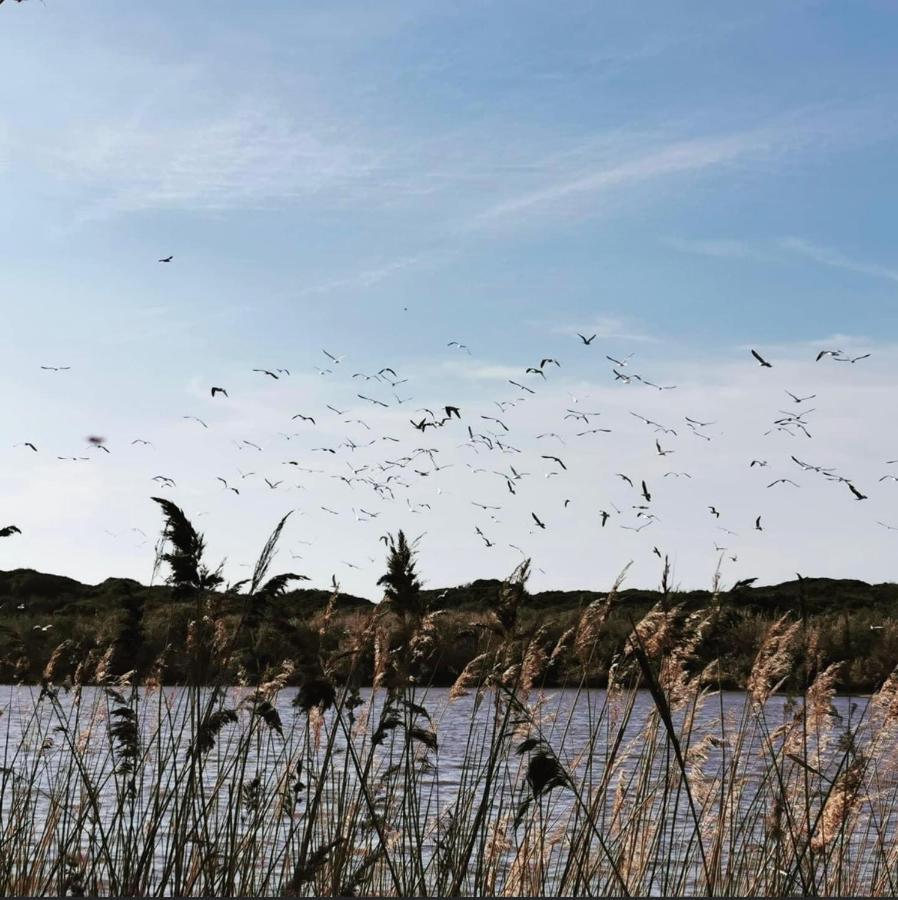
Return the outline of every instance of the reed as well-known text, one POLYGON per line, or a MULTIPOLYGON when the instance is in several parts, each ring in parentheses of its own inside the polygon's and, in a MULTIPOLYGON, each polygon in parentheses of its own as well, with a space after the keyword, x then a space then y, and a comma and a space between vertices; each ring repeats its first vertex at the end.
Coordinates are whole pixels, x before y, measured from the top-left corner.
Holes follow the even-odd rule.
POLYGON ((159 557, 174 593, 192 602, 187 683, 165 687, 166 652, 138 679, 142 610, 134 604, 125 609, 119 635, 103 653, 84 654, 69 640, 49 653, 41 685, 2 687, 0 791, 0 891, 5 895, 289 896, 438 895, 892 895, 898 888, 897 775, 898 669, 872 697, 836 709, 837 666, 820 666, 813 632, 788 616, 772 624, 738 701, 720 690, 716 667, 702 662, 719 607, 686 612, 662 574, 662 602, 635 622, 603 690, 592 689, 596 650, 624 575, 557 640, 519 615, 527 595, 528 561, 501 584, 488 615, 471 624, 483 633, 482 652, 467 664, 449 691, 431 685, 445 643, 438 639, 442 614, 424 603, 413 544, 401 532, 389 539, 383 603, 352 622, 332 616, 340 589, 316 621, 288 618, 276 623, 294 649, 278 666, 263 663, 263 627, 272 601, 297 574, 268 575, 284 520, 275 527, 248 582, 224 588, 220 571, 206 565, 204 540, 177 506, 160 500, 165 522, 159 557), (780 695, 783 681, 800 663, 805 689, 790 698, 780 695), (241 600, 239 618, 222 614, 222 597, 241 600), (565 690, 545 687, 562 671, 565 690))

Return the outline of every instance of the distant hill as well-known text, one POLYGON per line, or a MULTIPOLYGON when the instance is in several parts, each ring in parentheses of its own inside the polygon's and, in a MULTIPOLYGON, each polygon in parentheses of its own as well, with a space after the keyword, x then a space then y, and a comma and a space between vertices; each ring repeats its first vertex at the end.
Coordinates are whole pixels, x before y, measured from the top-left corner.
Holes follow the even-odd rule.
MULTIPOLYGON (((898 666, 898 584, 868 584, 860 580, 805 577, 775 585, 748 586, 722 593, 715 599, 709 591, 685 591, 670 595, 667 602, 695 609, 718 605, 720 612, 715 633, 701 652, 708 661, 726 648, 725 683, 736 688, 744 682, 767 626, 785 613, 802 619, 814 637, 818 665, 844 660, 841 688, 859 690, 871 688, 898 666)), ((134 668, 148 667, 165 647, 170 648, 169 677, 177 681, 185 663, 183 658, 188 624, 197 614, 192 602, 175 600, 165 585, 149 587, 131 579, 111 578, 92 586, 70 578, 26 569, 0 571, 0 681, 14 677, 38 681, 49 654, 64 640, 101 651, 117 639, 128 616, 137 610, 143 650, 134 661, 134 668), (14 673, 8 661, 18 659, 14 673)), ((446 611, 439 632, 440 645, 434 670, 434 683, 449 684, 480 650, 485 631, 476 623, 485 621, 503 583, 495 579, 478 579, 467 584, 421 592, 430 609, 446 611)), ((266 609, 264 649, 271 666, 298 653, 287 637, 291 622, 308 625, 321 616, 331 592, 318 589, 295 589, 278 596, 266 609)), ((563 631, 577 622, 578 612, 605 593, 591 590, 546 591, 526 595, 519 615, 523 627, 543 628, 548 650, 563 631)), ((626 589, 619 593, 600 639, 596 655, 595 683, 600 683, 632 627, 663 596, 656 590, 626 589)), ((366 598, 341 593, 335 605, 335 614, 347 637, 357 632, 374 603, 366 598)), ((219 594, 221 616, 236 624, 247 601, 239 595, 219 594)))

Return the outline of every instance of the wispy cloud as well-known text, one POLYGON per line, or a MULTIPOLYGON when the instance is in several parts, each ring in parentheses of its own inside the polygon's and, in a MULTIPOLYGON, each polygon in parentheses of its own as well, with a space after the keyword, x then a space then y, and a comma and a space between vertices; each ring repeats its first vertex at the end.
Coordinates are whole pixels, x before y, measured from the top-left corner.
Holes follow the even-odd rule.
POLYGON ((753 241, 727 238, 723 239, 667 238, 662 243, 680 252, 721 259, 743 259, 769 262, 782 260, 784 254, 797 255, 821 265, 840 269, 875 278, 898 281, 898 269, 874 263, 854 259, 835 249, 818 245, 804 239, 792 236, 766 241, 753 241))
POLYGON ((552 210, 565 203, 617 189, 637 185, 667 176, 701 171, 722 166, 749 155, 763 154, 784 140, 775 130, 762 128, 718 137, 678 140, 648 151, 632 159, 604 164, 597 168, 568 175, 539 189, 527 191, 486 208, 475 217, 473 224, 481 226, 534 212, 552 210))
POLYGON ((769 259, 769 255, 747 241, 742 240, 721 238, 708 239, 666 238, 662 242, 671 248, 684 253, 723 259, 769 259))
POLYGON ((124 212, 164 208, 186 208, 210 210, 272 206, 325 190, 334 191, 368 177, 375 165, 373 153, 330 132, 325 125, 301 125, 270 104, 246 103, 233 110, 186 123, 127 120, 77 132, 55 159, 70 179, 101 199, 90 204, 93 213, 124 212))
POLYGON ((310 285, 299 292, 297 296, 317 295, 345 289, 362 289, 371 287, 405 271, 443 261, 451 255, 447 252, 436 251, 414 255, 401 256, 341 277, 310 285))
POLYGON ((819 246, 802 239, 794 237, 789 237, 781 240, 778 245, 786 250, 803 256, 823 265, 873 277, 898 282, 898 269, 864 261, 855 260, 834 249, 819 246))

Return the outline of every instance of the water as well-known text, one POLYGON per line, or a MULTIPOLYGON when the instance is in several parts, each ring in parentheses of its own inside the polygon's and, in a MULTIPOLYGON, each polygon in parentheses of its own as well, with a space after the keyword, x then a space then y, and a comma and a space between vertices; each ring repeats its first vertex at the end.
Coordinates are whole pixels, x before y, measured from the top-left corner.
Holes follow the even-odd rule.
MULTIPOLYGON (((45 868, 75 850, 91 860, 104 840, 120 849, 98 867, 97 882, 105 885, 125 852, 146 852, 149 885, 166 885, 176 876, 177 843, 214 844, 230 831, 226 844, 229 854, 256 835, 261 860, 272 872, 287 871, 297 852, 307 810, 320 792, 314 847, 336 834, 347 801, 372 803, 382 816, 381 832, 368 831, 360 842, 370 850, 384 837, 403 853, 415 828, 400 819, 413 808, 422 837, 413 847, 425 876, 438 868, 441 838, 445 840, 451 815, 471 818, 483 795, 486 750, 496 723, 495 697, 470 695, 450 702, 447 689, 419 690, 413 699, 429 712, 414 715, 414 724, 436 736, 436 749, 419 740, 410 742, 418 802, 411 806, 390 788, 389 767, 407 762, 403 725, 390 729, 371 757, 367 797, 359 789, 359 771, 364 768, 371 734, 382 710, 383 694, 361 693, 365 702, 346 726, 353 736, 351 748, 331 711, 317 722, 290 706, 295 692, 287 688, 275 700, 283 733, 261 724, 246 741, 252 722, 250 690, 227 689, 221 704, 238 712, 238 723, 223 725, 197 774, 192 803, 182 807, 191 750, 191 702, 203 699, 183 687, 138 693, 139 754, 132 774, 121 768, 129 762, 108 730, 118 703, 97 688, 40 699, 39 687, 0 686, 0 738, 4 741, 0 818, 8 836, 14 809, 28 809, 26 837, 18 840, 46 854, 45 868), (322 773, 330 733, 336 729, 328 768, 322 773), (60 809, 76 811, 71 821, 60 820, 60 809), (185 825, 183 810, 189 808, 192 821, 185 825)), ((503 816, 510 820, 530 794, 525 775, 530 754, 513 750, 526 737, 540 737, 570 774, 578 790, 556 789, 530 805, 522 829, 506 828, 511 846, 501 846, 496 871, 505 879, 513 870, 520 839, 536 815, 544 834, 559 833, 558 854, 563 852, 571 823, 591 808, 606 832, 613 835, 615 818, 628 812, 628 796, 639 794, 638 781, 650 742, 662 749, 651 758, 651 777, 663 784, 666 767, 676 772, 676 763, 662 726, 646 737, 644 730, 655 705, 647 691, 635 692, 629 717, 625 713, 627 697, 602 691, 553 690, 529 696, 526 714, 515 712, 507 730, 515 733, 494 777, 489 820, 497 833, 503 816), (610 772, 614 774, 596 807, 591 800, 610 772)), ((747 706, 744 693, 726 692, 709 697, 696 712, 690 734, 680 737, 695 792, 714 784, 729 763, 747 706)), ((763 729, 748 729, 753 737, 738 771, 741 813, 749 824, 740 838, 742 848, 762 843, 771 793, 769 747, 777 745, 776 729, 793 721, 795 708, 777 697, 765 707, 763 729)), ((679 796, 674 814, 663 791, 642 789, 642 818, 670 817, 664 853, 696 879, 700 873, 688 798, 679 796)), ((811 734, 808 749, 824 787, 838 775, 842 737, 866 718, 867 698, 836 697, 822 744, 811 734)), ((883 828, 895 833, 894 804, 876 811, 883 828)), ((557 867, 542 877, 542 890, 557 885, 560 871, 557 867)), ((883 796, 893 796, 896 782, 892 775, 878 783, 883 796)), ((894 738, 886 748, 879 734, 879 751, 895 752, 894 738)), ((244 891, 257 892, 258 883, 242 882, 244 891)), ((867 847, 860 827, 856 852, 867 847)), ((680 730, 687 710, 674 714, 680 730)), ((707 797, 692 798, 699 809, 707 797)))

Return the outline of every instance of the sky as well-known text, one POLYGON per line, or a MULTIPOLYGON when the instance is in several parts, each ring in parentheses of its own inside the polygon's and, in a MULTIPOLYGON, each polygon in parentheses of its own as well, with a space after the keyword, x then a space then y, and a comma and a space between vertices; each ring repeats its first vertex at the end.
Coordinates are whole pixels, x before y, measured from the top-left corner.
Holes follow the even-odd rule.
POLYGON ((420 571, 430 588, 507 575, 525 555, 533 559, 532 588, 605 589, 629 562, 628 586, 656 586, 665 553, 682 588, 708 587, 719 565, 725 585, 745 576, 773 583, 802 574, 892 581, 898 530, 898 425, 893 414, 898 373, 898 256, 894 244, 898 8, 886 2, 630 3, 222 3, 88 4, 30 0, 0 9, 0 259, 3 276, 0 336, 0 519, 23 532, 0 542, 0 569, 29 567, 95 582, 114 575, 149 581, 162 517, 151 496, 165 496, 182 506, 231 580, 243 579, 279 518, 290 512, 275 567, 376 599, 387 531, 418 537, 420 571), (462 418, 419 432, 409 424, 448 404, 459 406, 462 418), (775 420, 806 410, 806 430, 776 428, 775 420), (836 349, 859 362, 814 361, 820 349, 836 349), (793 457, 846 479, 804 469, 793 457), (752 347, 773 365, 757 366, 752 347))

